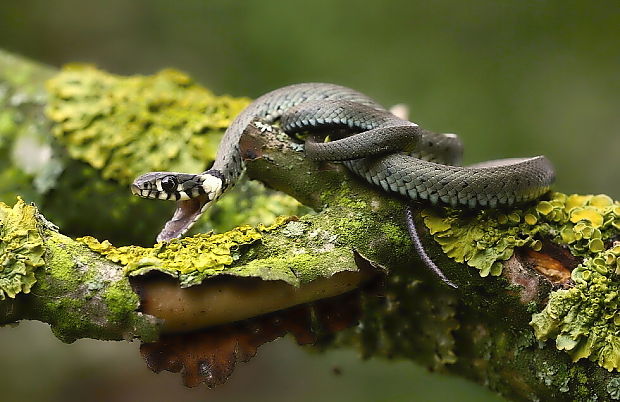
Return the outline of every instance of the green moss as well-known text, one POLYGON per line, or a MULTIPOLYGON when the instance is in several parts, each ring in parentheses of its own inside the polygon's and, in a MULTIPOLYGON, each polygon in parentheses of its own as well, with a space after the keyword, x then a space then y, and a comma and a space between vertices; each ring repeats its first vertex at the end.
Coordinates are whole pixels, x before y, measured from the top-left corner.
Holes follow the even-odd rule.
POLYGON ((620 281, 617 276, 620 271, 620 243, 611 243, 618 234, 620 203, 604 195, 566 195, 554 192, 550 197, 524 210, 516 209, 507 214, 499 210, 491 210, 467 213, 449 208, 426 209, 423 213, 425 223, 446 254, 457 261, 479 269, 481 276, 501 274, 503 261, 511 257, 516 247, 529 247, 540 250, 542 240, 546 239, 567 247, 573 255, 583 258, 583 262, 570 274, 574 284, 571 288, 552 292, 547 305, 542 312, 533 315, 531 323, 538 340, 555 339, 557 348, 568 352, 574 361, 587 357, 611 371, 620 369, 620 320, 618 296, 620 292, 620 281))
POLYGON ((279 255, 274 257, 260 258, 251 261, 251 262, 240 267, 233 267, 227 271, 227 274, 244 277, 259 277, 264 280, 281 280, 291 285, 296 286, 308 283, 321 277, 329 277, 334 274, 340 272, 350 270, 355 264, 351 251, 346 248, 336 248, 330 251, 314 252, 303 252, 298 254, 288 255, 279 255), (325 261, 330 261, 330 264, 325 264, 325 261))
POLYGON ((371 224, 372 217, 365 213, 356 213, 352 211, 344 209, 341 210, 341 214, 335 213, 334 216, 339 217, 331 223, 335 228, 335 232, 339 233, 339 238, 343 243, 352 244, 363 244, 369 237, 369 233, 367 229, 371 224))
POLYGON ((77 240, 85 244, 91 249, 111 260, 124 266, 126 275, 141 275, 150 271, 156 270, 179 278, 182 286, 190 286, 201 283, 205 278, 231 272, 225 268, 231 265, 238 258, 237 251, 241 246, 249 245, 262 238, 264 233, 272 230, 286 223, 288 218, 279 218, 274 224, 268 227, 261 225, 254 227, 247 225, 236 228, 228 232, 220 234, 206 233, 180 239, 175 239, 168 243, 158 243, 153 247, 149 248, 134 246, 115 247, 107 241, 100 242, 92 237, 84 237, 77 240))
POLYGON ((400 227, 391 222, 386 222, 381 225, 381 231, 388 240, 392 246, 401 249, 405 248, 407 249, 411 249, 411 240, 405 231, 400 227))
POLYGON ((18 318, 37 320, 49 323, 55 335, 64 342, 71 342, 78 338, 89 337, 100 339, 130 339, 136 337, 146 340, 154 340, 158 333, 156 320, 137 311, 140 299, 132 290, 128 279, 118 267, 74 240, 58 233, 38 213, 34 206, 25 204, 20 198, 11 209, 0 202, 0 294, 2 298, 13 297, 18 293, 31 293, 18 299, 25 307, 18 318))
POLYGON ((336 202, 339 206, 344 207, 350 209, 364 209, 368 208, 368 206, 366 202, 362 200, 358 199, 354 199, 342 194, 340 194, 337 199, 336 202))
POLYGON ((8 297, 13 298, 20 293, 29 293, 31 288, 36 281, 34 273, 40 267, 44 265, 43 256, 44 252, 43 241, 40 235, 36 217, 37 211, 34 206, 26 205, 23 200, 19 199, 12 209, 5 204, 0 203, 0 301, 8 297))
POLYGON ((168 69, 152 76, 119 77, 85 65, 73 65, 67 67, 48 82, 49 100, 47 115, 55 123, 54 134, 67 148, 71 156, 81 160, 102 171, 102 176, 127 184, 140 174, 148 171, 165 170, 193 172, 203 171, 214 157, 222 133, 236 115, 249 104, 249 99, 215 95, 193 82, 190 77, 178 71, 168 69))
POLYGON ((128 188, 110 180, 101 179, 100 172, 80 161, 70 160, 66 165, 66 169, 52 192, 47 195, 41 207, 46 217, 62 228, 62 232, 73 237, 83 236, 87 234, 99 238, 108 238, 119 244, 151 245, 155 235, 161 228, 167 217, 171 216, 174 203, 159 202, 132 196, 128 188), (89 215, 89 219, 84 219, 84 211, 97 211, 89 215))
MULTIPOLYGON (((139 298, 133 291, 127 281, 121 281, 113 283, 115 284, 106 287, 103 296, 109 309, 109 317, 110 321, 117 323, 127 319, 128 315, 128 312, 133 312, 139 303, 139 298)), ((104 285, 93 281, 89 285, 89 290, 98 290, 104 285)))
POLYGON ((381 298, 371 294, 362 294, 361 307, 362 314, 359 324, 351 330, 338 334, 334 345, 352 345, 358 348, 364 357, 371 357, 403 358, 420 362, 433 370, 443 370, 445 366, 457 363, 457 356, 454 351, 456 345, 454 334, 459 327, 459 323, 456 317, 457 296, 452 292, 442 293, 438 302, 436 291, 432 291, 420 281, 411 281, 411 266, 400 272, 392 272, 387 278, 381 298))
MULTIPOLYGON (((81 277, 75 273, 76 267, 76 262, 73 258, 73 255, 78 254, 80 250, 79 246, 76 250, 75 244, 69 238, 53 236, 47 243, 49 267, 45 274, 50 276, 57 285, 61 283, 63 288, 61 291, 72 289, 79 285, 81 277)), ((50 281, 40 284, 40 286, 48 286, 50 281)), ((88 261, 79 261, 79 263, 85 266, 88 261)))
POLYGON ((64 342, 72 342, 78 338, 91 337, 97 339, 129 339, 137 337, 147 341, 156 339, 158 333, 156 320, 138 312, 139 298, 132 290, 128 280, 116 266, 96 254, 89 251, 87 247, 67 237, 54 232, 47 232, 46 239, 48 269, 38 273, 38 280, 35 294, 31 301, 32 309, 28 318, 40 320, 49 323, 55 335, 64 342))
POLYGON ((350 232, 341 228, 332 232, 313 228, 315 224, 324 219, 330 219, 331 215, 320 214, 309 216, 299 221, 282 217, 269 227, 262 225, 255 227, 245 225, 221 234, 207 233, 174 240, 168 243, 159 243, 151 248, 132 246, 114 248, 108 241, 101 242, 91 237, 77 239, 106 258, 124 266, 126 275, 141 275, 153 270, 163 272, 179 279, 182 287, 196 285, 208 278, 223 275, 242 277, 256 277, 265 280, 281 280, 293 286, 298 286, 322 277, 328 277, 341 271, 357 269, 350 244, 339 235, 350 232), (249 247, 260 240, 263 246, 258 254, 249 249, 242 253, 237 252, 242 247, 249 247), (296 245, 292 249, 290 243, 293 238, 296 245))
POLYGON ((536 374, 539 380, 549 387, 553 387, 562 393, 565 393, 569 391, 569 383, 571 378, 569 370, 563 364, 557 365, 553 365, 550 363, 544 361, 539 364, 539 369, 536 374))
POLYGON ((580 400, 596 400, 596 396, 595 391, 589 386, 590 380, 588 374, 584 368, 579 366, 574 366, 570 368, 569 374, 573 381, 572 385, 575 387, 576 393, 580 400))

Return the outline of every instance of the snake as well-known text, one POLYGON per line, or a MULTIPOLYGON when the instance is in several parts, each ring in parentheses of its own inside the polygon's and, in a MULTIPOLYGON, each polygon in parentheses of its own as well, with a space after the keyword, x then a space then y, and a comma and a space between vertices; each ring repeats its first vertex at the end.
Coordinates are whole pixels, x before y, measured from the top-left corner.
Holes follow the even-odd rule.
POLYGON ((257 119, 268 124, 278 123, 287 134, 310 132, 305 143, 306 156, 312 160, 341 162, 353 173, 388 192, 397 193, 412 200, 470 209, 506 207, 535 200, 548 192, 555 178, 554 167, 545 156, 493 160, 461 167, 463 144, 457 135, 449 133, 436 133, 421 127, 415 123, 396 116, 376 101, 361 92, 339 85, 326 83, 300 83, 279 88, 257 98, 236 117, 223 134, 212 168, 201 173, 165 172, 149 172, 135 179, 131 186, 132 193, 144 198, 176 201, 176 210, 157 237, 157 241, 168 241, 182 236, 211 205, 238 181, 245 168, 239 146, 240 137, 247 126, 257 119), (330 132, 329 141, 316 134, 330 132))

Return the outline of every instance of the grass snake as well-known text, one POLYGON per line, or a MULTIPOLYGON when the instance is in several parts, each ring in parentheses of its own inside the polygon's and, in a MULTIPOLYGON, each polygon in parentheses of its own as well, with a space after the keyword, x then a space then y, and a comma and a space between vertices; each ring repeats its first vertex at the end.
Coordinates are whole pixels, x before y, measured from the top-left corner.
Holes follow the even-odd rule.
MULTIPOLYGON (((211 169, 199 174, 171 172, 151 172, 138 177, 131 186, 132 193, 145 198, 174 200, 178 203, 174 214, 157 237, 157 241, 165 241, 182 236, 212 203, 235 184, 244 168, 239 148, 239 139, 245 128, 257 117, 271 124, 278 120, 286 133, 328 131, 332 141, 325 142, 314 136, 307 137, 305 150, 308 157, 315 160, 340 161, 354 173, 387 191, 399 193, 414 200, 426 200, 432 204, 441 204, 471 208, 492 208, 535 200, 547 192, 554 179, 554 171, 550 162, 544 156, 495 160, 468 166, 459 166, 463 148, 460 139, 455 134, 438 134, 424 129, 412 122, 397 117, 366 95, 339 85, 320 83, 302 83, 277 89, 258 98, 239 114, 226 131, 218 149, 215 161, 211 169)), ((419 254, 418 242, 413 241, 419 254)), ((412 236, 417 238, 414 227, 412 236)))

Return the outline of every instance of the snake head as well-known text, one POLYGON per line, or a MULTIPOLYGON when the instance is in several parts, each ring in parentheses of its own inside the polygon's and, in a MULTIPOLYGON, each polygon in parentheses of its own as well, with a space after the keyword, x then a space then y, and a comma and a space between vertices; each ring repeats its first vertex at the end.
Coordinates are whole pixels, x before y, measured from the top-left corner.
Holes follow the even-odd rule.
POLYGON ((143 198, 176 201, 177 206, 173 216, 166 224, 158 236, 156 241, 166 241, 182 236, 196 221, 215 199, 221 195, 223 187, 223 178, 219 171, 212 170, 199 174, 192 174, 173 172, 153 172, 147 173, 135 179, 131 186, 132 193, 143 198))

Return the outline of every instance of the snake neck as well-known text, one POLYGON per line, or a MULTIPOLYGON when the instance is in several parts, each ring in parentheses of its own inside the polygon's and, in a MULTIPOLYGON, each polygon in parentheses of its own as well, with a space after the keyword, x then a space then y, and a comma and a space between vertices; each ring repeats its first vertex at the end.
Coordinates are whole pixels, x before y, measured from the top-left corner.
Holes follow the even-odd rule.
POLYGON ((268 93, 256 99, 253 103, 240 113, 226 131, 220 143, 214 164, 212 169, 220 172, 223 177, 223 191, 232 188, 241 175, 245 167, 241 155, 239 147, 239 141, 243 132, 253 119, 260 118, 268 123, 276 121, 281 117, 283 112, 303 103, 321 100, 337 99, 346 100, 369 106, 381 107, 378 103, 360 92, 338 85, 322 83, 305 83, 287 86, 268 93))

